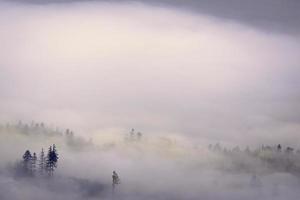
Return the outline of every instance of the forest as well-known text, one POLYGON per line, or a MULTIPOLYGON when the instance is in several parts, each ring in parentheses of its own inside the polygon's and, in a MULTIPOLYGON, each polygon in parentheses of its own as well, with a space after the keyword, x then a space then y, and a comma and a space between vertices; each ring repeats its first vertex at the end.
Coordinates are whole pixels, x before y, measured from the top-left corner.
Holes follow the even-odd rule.
MULTIPOLYGON (((27 190, 41 186, 45 191, 50 193, 49 197, 62 198, 72 198, 72 194, 77 194, 77 199, 108 199, 112 198, 123 199, 128 199, 174 198, 181 199, 187 189, 182 184, 192 186, 187 190, 191 193, 185 199, 196 199, 196 196, 203 195, 209 198, 224 199, 210 191, 207 187, 212 186, 222 190, 221 194, 228 198, 237 193, 239 197, 250 199, 254 197, 264 199, 281 198, 285 192, 291 190, 289 196, 298 195, 295 189, 300 183, 300 150, 280 144, 267 145, 263 143, 255 147, 233 145, 225 146, 218 142, 205 145, 196 144, 175 136, 164 137, 156 136, 150 136, 134 129, 120 134, 109 140, 103 137, 101 142, 79 136, 69 129, 58 128, 42 123, 33 122, 29 124, 20 122, 1 125, 0 132, 2 138, 1 143, 5 144, 4 139, 10 140, 23 145, 16 149, 1 144, 2 151, 7 150, 14 153, 8 157, 3 156, 0 173, 2 180, 9 179, 12 184, 26 184, 27 190), (21 149, 22 146, 29 146, 33 143, 33 148, 21 149), (36 146, 43 147, 37 151, 36 146), (155 186, 151 185, 152 182, 158 184, 155 186), (24 145, 24 140, 30 143, 24 145)), ((16 193, 0 193, 1 199, 11 199, 16 193)), ((0 191, 4 191, 6 186, 1 182, 0 191)), ((28 194, 28 198, 38 198, 28 194)))

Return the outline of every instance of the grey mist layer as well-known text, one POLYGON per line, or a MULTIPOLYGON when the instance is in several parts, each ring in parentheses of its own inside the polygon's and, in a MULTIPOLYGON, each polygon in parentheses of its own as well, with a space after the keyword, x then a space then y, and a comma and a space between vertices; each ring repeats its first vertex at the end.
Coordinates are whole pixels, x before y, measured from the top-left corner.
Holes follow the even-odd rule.
POLYGON ((300 106, 299 75, 300 71, 299 2, 290 0, 236 1, 167 1, 0 1, 0 200, 71 199, 151 199, 298 199, 300 160, 299 156, 300 106), (52 176, 41 175, 31 168, 24 174, 24 154, 27 150, 38 155, 43 147, 46 153, 53 144, 57 147, 59 159, 52 176), (121 183, 113 190, 111 173, 115 170, 120 176, 121 183))

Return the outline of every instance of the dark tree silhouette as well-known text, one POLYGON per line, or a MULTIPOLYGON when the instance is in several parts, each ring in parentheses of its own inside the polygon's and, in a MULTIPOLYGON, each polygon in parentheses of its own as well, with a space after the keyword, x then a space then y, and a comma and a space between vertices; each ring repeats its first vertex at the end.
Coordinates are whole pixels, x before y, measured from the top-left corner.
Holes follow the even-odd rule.
POLYGON ((24 174, 29 175, 32 173, 32 156, 29 150, 26 150, 23 156, 23 160, 22 165, 23 163, 23 168, 24 174))
POLYGON ((281 152, 282 148, 280 144, 278 144, 277 147, 277 151, 280 152, 281 152))
POLYGON ((46 162, 47 171, 49 176, 53 176, 53 175, 55 168, 57 168, 58 155, 55 144, 52 145, 54 146, 50 146, 48 152, 46 162))
POLYGON ((115 171, 113 171, 112 180, 113 185, 120 184, 120 179, 118 175, 115 171))
POLYGON ((31 172, 33 175, 36 171, 37 157, 35 152, 34 152, 32 157, 31 164, 31 172))

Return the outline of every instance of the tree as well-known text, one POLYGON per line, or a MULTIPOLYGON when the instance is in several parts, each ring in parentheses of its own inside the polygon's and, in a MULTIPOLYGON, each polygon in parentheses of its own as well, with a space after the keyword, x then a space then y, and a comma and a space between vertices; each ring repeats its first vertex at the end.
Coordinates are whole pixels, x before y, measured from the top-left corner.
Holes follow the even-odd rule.
POLYGON ((143 133, 139 132, 137 134, 137 140, 141 141, 140 140, 142 139, 142 134, 143 133))
POLYGON ((221 152, 222 149, 220 144, 218 143, 217 142, 213 148, 213 151, 217 152, 221 152))
POLYGON ((23 163, 22 161, 24 173, 28 175, 31 174, 32 170, 32 156, 29 150, 26 150, 23 156, 23 163))
POLYGON ((115 186, 118 184, 120 184, 120 179, 118 175, 115 171, 113 171, 112 180, 112 195, 114 195, 115 191, 115 186))
POLYGON ((280 144, 278 144, 277 147, 277 152, 281 152, 282 148, 280 144))
POLYGON ((50 146, 48 150, 46 161, 46 169, 48 173, 49 176, 51 176, 53 171, 53 168, 51 158, 52 150, 52 146, 50 146))
POLYGON ((53 176, 53 175, 55 168, 57 168, 58 155, 55 144, 52 145, 54 146, 50 146, 48 152, 46 161, 46 165, 47 171, 49 176, 53 176))
POLYGON ((36 167, 37 159, 36 153, 34 151, 31 161, 31 172, 33 175, 36 171, 36 167))
POLYGON ((53 144, 52 151, 52 159, 55 165, 56 165, 56 164, 58 160, 58 155, 55 144, 53 144))
POLYGON ((43 147, 42 149, 39 156, 39 173, 43 175, 46 169, 46 159, 43 147))
POLYGON ((135 138, 135 131, 133 127, 130 132, 130 139, 132 142, 135 138))
POLYGON ((120 184, 120 179, 118 175, 114 170, 113 172, 112 178, 113 182, 113 185, 120 184))
POLYGON ((289 154, 293 153, 294 149, 290 147, 287 147, 285 151, 285 153, 289 154))

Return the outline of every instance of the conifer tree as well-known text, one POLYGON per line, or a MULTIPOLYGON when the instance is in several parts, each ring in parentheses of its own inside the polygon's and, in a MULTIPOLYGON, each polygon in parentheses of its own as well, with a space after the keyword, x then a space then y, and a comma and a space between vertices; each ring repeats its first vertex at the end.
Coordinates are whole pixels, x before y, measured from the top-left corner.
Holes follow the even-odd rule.
POLYGON ((58 154, 56 148, 56 147, 53 143, 53 146, 50 146, 48 152, 46 162, 47 171, 49 176, 53 176, 53 174, 56 167, 57 169, 58 154))
POLYGON ((23 156, 23 163, 22 161, 24 173, 28 175, 29 174, 31 173, 32 167, 32 156, 29 150, 26 150, 23 156))
POLYGON ((52 170, 53 170, 51 158, 52 150, 52 146, 50 146, 48 150, 46 161, 46 170, 49 176, 53 175, 52 174, 52 170))
POLYGON ((34 151, 31 161, 31 172, 33 175, 36 171, 36 167, 37 159, 36 153, 34 151))
POLYGON ((52 161, 55 168, 57 168, 58 154, 56 149, 56 145, 54 144, 53 143, 52 150, 52 161))
POLYGON ((46 159, 43 147, 42 149, 39 156, 39 172, 42 176, 43 175, 46 169, 46 159))

